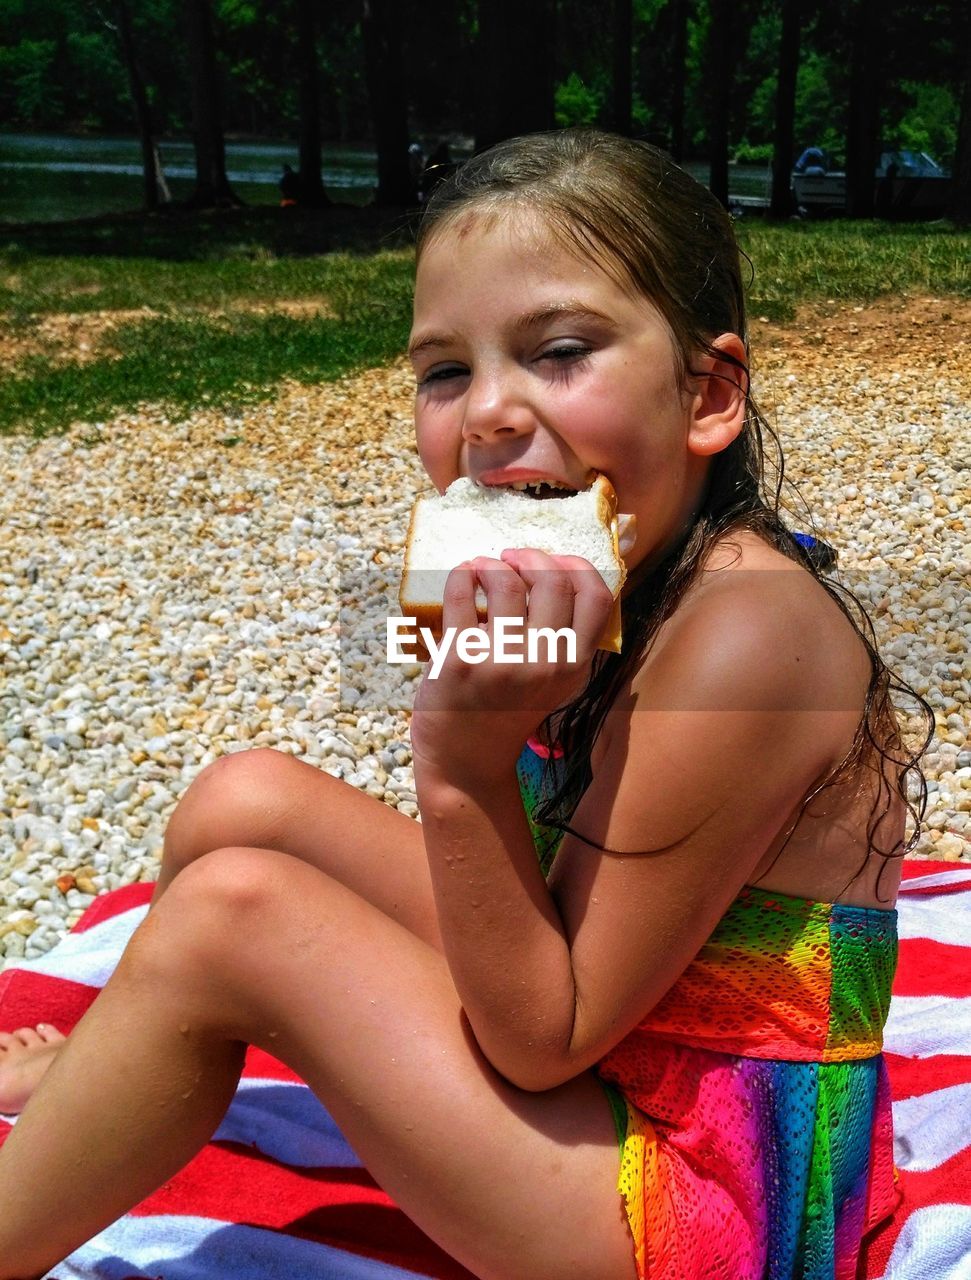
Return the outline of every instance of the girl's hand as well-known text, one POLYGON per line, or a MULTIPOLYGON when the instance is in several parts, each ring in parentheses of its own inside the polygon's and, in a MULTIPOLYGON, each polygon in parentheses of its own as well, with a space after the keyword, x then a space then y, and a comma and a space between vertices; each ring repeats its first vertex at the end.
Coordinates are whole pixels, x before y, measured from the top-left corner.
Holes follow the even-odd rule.
POLYGON ((587 683, 597 644, 604 631, 613 603, 609 589, 588 561, 575 556, 554 556, 535 549, 505 550, 499 560, 481 557, 453 568, 445 585, 443 619, 444 637, 453 636, 437 678, 427 670, 416 699, 411 729, 415 759, 457 781, 471 776, 485 780, 503 774, 514 764, 527 737, 552 711, 574 699, 587 683), (569 661, 566 636, 553 643, 537 635, 535 661, 528 661, 527 635, 540 628, 572 631, 576 639, 574 661, 569 661), (475 627, 484 630, 489 639, 480 661, 471 661, 458 650, 457 637, 475 627), (506 627, 507 658, 503 662, 496 653, 496 619, 517 619, 506 627), (485 625, 479 622, 476 610, 476 587, 485 592, 489 616, 485 625))

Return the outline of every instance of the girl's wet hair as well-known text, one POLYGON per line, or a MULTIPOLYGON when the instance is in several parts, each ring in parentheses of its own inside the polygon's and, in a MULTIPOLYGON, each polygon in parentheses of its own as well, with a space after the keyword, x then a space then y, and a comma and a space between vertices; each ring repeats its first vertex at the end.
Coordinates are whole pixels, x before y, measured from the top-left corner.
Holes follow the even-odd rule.
POLYGON ((874 769, 880 780, 867 831, 868 849, 888 861, 914 848, 928 795, 918 762, 933 733, 933 714, 920 696, 892 674, 879 656, 871 621, 857 597, 845 586, 820 574, 807 550, 793 536, 781 517, 784 465, 780 442, 752 397, 747 366, 710 345, 720 334, 735 333, 748 348, 740 255, 730 217, 711 193, 654 146, 597 130, 581 129, 516 137, 471 158, 434 190, 418 230, 417 252, 470 215, 497 218, 527 212, 563 246, 598 265, 622 285, 648 299, 664 317, 671 331, 682 385, 700 353, 739 365, 747 410, 744 429, 730 446, 712 458, 706 495, 697 516, 676 547, 623 598, 623 654, 598 653, 587 688, 573 703, 551 716, 544 727, 548 745, 556 740, 565 750, 556 787, 536 813, 537 820, 564 829, 590 779, 590 754, 614 699, 642 663, 663 622, 673 613, 717 541, 732 531, 750 530, 813 574, 853 625, 869 655, 871 673, 863 714, 851 751, 837 769, 805 798, 800 814, 817 794, 856 770, 874 769), (878 835, 895 793, 905 802, 914 824, 909 842, 884 849, 878 835), (914 702, 926 730, 916 751, 907 751, 899 731, 891 693, 901 693, 914 702), (916 803, 908 794, 908 781, 913 775, 916 803))

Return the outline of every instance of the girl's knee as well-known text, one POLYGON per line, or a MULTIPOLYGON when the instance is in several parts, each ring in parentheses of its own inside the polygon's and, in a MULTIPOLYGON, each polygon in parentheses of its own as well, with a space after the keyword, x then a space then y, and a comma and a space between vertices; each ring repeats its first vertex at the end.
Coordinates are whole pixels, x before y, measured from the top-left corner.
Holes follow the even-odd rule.
POLYGON ((176 996, 191 1023, 195 1013, 214 1020, 222 1030, 236 1037, 239 991, 259 983, 266 946, 282 934, 286 910, 286 889, 277 854, 267 850, 230 848, 215 850, 185 867, 150 911, 127 946, 118 967, 119 980, 160 999, 168 993, 176 996))
POLYGON ((302 766, 290 756, 268 749, 254 749, 222 757, 203 769, 189 787, 174 811, 165 834, 164 857, 169 864, 181 868, 215 849, 237 846, 273 845, 274 824, 287 810, 287 794, 302 766))
POLYGON ((286 858, 273 851, 249 847, 223 847, 211 851, 203 858, 196 860, 179 879, 177 896, 192 910, 203 913, 210 912, 234 918, 249 914, 275 899, 285 882, 285 874, 280 867, 286 858))
POLYGON ((262 849, 229 847, 213 850, 185 867, 150 913, 140 931, 151 935, 166 952, 178 951, 193 962, 227 951, 233 952, 257 938, 261 931, 261 922, 278 916, 286 889, 286 877, 281 868, 282 855, 262 849))

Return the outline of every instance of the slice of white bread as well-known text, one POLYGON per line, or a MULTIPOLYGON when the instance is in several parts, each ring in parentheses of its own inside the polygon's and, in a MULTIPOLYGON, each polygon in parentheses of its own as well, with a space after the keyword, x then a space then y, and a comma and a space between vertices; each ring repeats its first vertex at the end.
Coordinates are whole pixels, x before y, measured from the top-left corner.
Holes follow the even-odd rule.
MULTIPOLYGON (((563 497, 538 499, 511 489, 479 487, 469 478, 456 479, 443 495, 421 496, 414 506, 409 527, 399 601, 403 616, 415 617, 417 627, 428 627, 437 640, 441 639, 444 585, 449 572, 459 563, 477 556, 499 557, 503 549, 534 548, 553 554, 581 556, 591 562, 611 590, 615 604, 598 647, 614 652, 621 652, 620 592, 627 574, 619 548, 619 521, 624 522, 624 540, 627 547, 633 542, 633 517, 618 516, 616 494, 608 479, 599 473, 589 489, 563 497)), ((476 601, 480 622, 487 618, 483 596, 476 601)))

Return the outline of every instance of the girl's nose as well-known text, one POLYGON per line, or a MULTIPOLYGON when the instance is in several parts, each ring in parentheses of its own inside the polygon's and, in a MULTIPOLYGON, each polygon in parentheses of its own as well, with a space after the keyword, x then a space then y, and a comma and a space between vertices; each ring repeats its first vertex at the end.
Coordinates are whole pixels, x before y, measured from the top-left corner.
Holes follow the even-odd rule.
POLYGON ((535 424, 535 416, 526 398, 518 394, 511 381, 503 378, 482 376, 473 380, 467 392, 463 422, 463 437, 470 442, 482 443, 501 437, 513 438, 533 431, 535 424))

